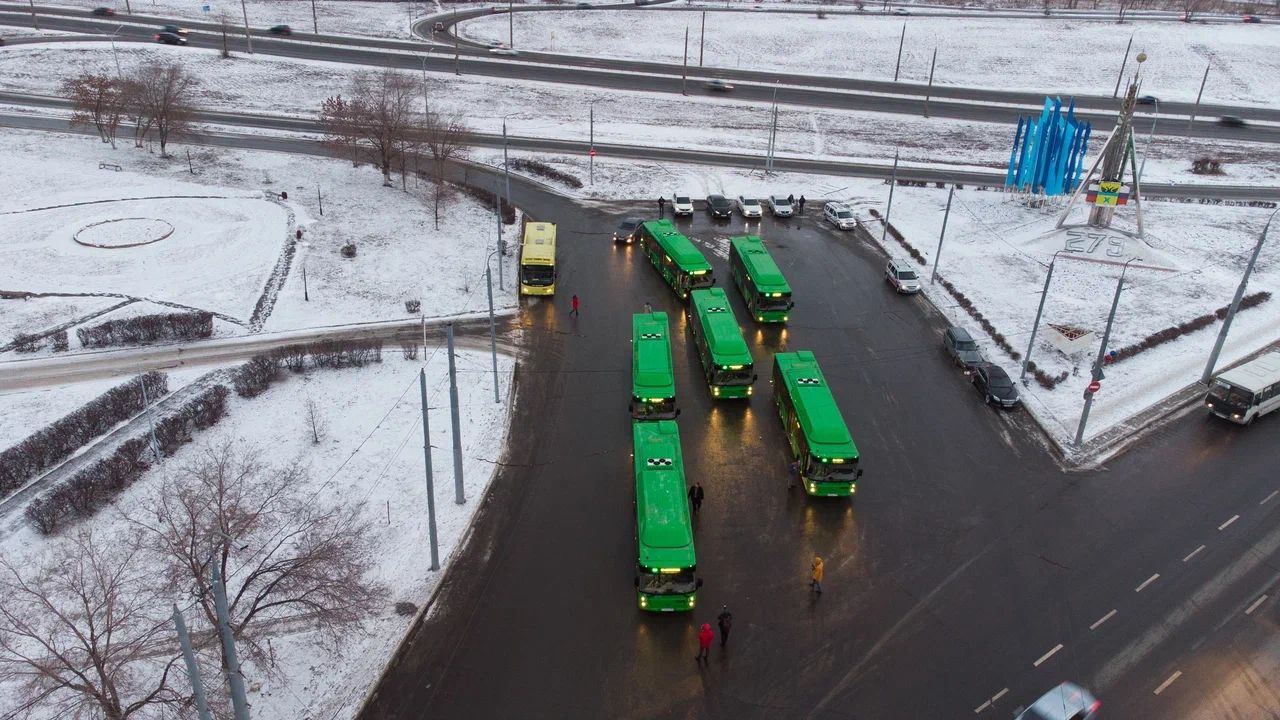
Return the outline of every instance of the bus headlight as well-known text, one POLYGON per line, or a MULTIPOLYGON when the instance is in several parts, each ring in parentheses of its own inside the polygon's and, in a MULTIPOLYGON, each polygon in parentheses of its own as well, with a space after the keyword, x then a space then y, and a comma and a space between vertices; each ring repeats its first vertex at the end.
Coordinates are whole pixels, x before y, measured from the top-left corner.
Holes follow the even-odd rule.
POLYGON ((816 487, 815 483, 809 481, 808 486, 809 492, 812 493, 816 492, 816 487))
POLYGON ((748 385, 747 390, 747 394, 748 396, 752 395, 753 391, 753 387, 748 385))
POLYGON ((856 483, 851 483, 850 486, 850 493, 851 495, 856 493, 856 483))
POLYGON ((720 388, 718 387, 713 387, 712 390, 714 396, 718 397, 720 394, 720 388))
POLYGON ((639 604, 641 608, 647 608, 647 598, 642 594, 639 598, 639 604))
POLYGON ((688 599, 688 608, 694 608, 696 604, 696 600, 695 596, 690 596, 688 599))

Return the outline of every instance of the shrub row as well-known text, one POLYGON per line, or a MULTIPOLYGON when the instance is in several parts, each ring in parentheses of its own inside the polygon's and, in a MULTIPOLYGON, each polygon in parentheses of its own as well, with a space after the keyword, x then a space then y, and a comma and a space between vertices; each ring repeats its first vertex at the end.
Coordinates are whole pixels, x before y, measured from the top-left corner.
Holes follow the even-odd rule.
MULTIPOLYGON (((1146 350, 1153 348, 1209 326, 1215 322, 1225 320, 1230 305, 1221 307, 1212 313, 1199 316, 1175 326, 1168 327, 1149 335, 1137 343, 1121 348, 1116 353, 1112 360, 1114 362, 1130 358, 1146 350)), ((1268 301, 1271 296, 1269 292, 1263 291, 1243 297, 1238 309, 1242 310, 1258 306, 1268 301)))
POLYGON ((529 159, 516 159, 509 162, 510 167, 518 171, 523 171, 558 182, 575 189, 583 188, 583 182, 579 179, 548 164, 540 161, 529 159))
POLYGON ((1021 354, 1011 346, 1005 337, 997 331, 994 327, 966 296, 947 280, 939 275, 939 280, 945 289, 972 318, 977 321, 997 345, 1016 361, 1021 360, 1021 354))
MULTIPOLYGON (((497 196, 491 191, 487 189, 467 183, 463 183, 458 187, 466 194, 490 208, 496 207, 497 202, 497 196)), ((502 202, 502 221, 504 224, 511 225, 516 223, 516 215, 515 210, 510 203, 502 202)))
MULTIPOLYGON (((890 223, 887 223, 887 232, 891 236, 905 248, 913 259, 923 266, 927 264, 923 255, 912 245, 908 242, 898 229, 890 223)), ((872 208, 869 212, 874 218, 882 218, 876 209, 872 208)))
POLYGON ((97 325, 77 329, 78 338, 84 347, 102 347, 114 345, 136 344, 167 340, 202 338, 211 336, 213 329, 213 314, 203 311, 194 311, 134 316, 117 320, 109 320, 97 325))
MULTIPOLYGON (((127 439, 110 455, 83 468, 54 490, 33 500, 24 514, 40 533, 49 534, 70 521, 89 517, 139 478, 149 466, 150 442, 148 435, 127 439)), ((224 416, 228 391, 224 385, 213 385, 189 400, 178 409, 155 423, 155 440, 161 454, 170 456, 182 445, 191 440, 193 431, 210 428, 224 416)))
POLYGON ((325 368, 361 367, 368 364, 381 361, 382 340, 327 340, 314 343, 292 345, 254 356, 234 372, 232 382, 237 394, 243 397, 253 397, 262 393, 279 377, 280 368, 284 367, 296 372, 306 371, 308 356, 314 367, 325 368))
POLYGON ((1054 376, 1049 375, 1038 367, 1034 361, 1028 361, 1027 366, 1028 370, 1032 372, 1038 384, 1047 390, 1051 390, 1069 377, 1069 373, 1065 370, 1054 376))
POLYGON ((69 414, 24 439, 16 445, 0 453, 0 498, 8 496, 37 474, 73 453, 89 441, 139 412, 145 407, 143 388, 147 398, 153 401, 168 392, 167 376, 153 371, 136 377, 111 389, 69 414))
MULTIPOLYGON (((21 353, 31 353, 37 351, 41 344, 41 335, 23 333, 14 337, 12 344, 14 351, 21 353)), ((69 347, 69 338, 66 330, 60 330, 49 335, 53 352, 66 352, 69 347)))

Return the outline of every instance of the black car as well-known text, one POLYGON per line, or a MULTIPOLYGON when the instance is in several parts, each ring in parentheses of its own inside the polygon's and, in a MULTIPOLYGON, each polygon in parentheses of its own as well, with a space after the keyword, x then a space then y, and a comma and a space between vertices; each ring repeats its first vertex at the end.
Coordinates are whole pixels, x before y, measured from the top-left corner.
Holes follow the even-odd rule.
POLYGON ((106 7, 96 7, 91 12, 91 14, 97 16, 110 17, 115 16, 115 12, 112 8, 106 7))
POLYGON ((722 195, 716 194, 707 196, 707 210, 710 216, 714 218, 731 218, 734 206, 732 202, 722 195))
POLYGON ((269 32, 272 34, 286 36, 290 36, 292 33, 291 27, 287 25, 277 25, 269 28, 269 32))
POLYGON ((968 370, 986 361, 977 344, 965 329, 957 326, 953 326, 946 329, 943 334, 943 348, 955 364, 968 370))
POLYGON ((1136 98, 1136 103, 1140 105, 1153 105, 1158 103, 1158 97, 1151 95, 1143 95, 1136 98))
POLYGON ((643 222, 643 218, 635 217, 628 217, 623 220, 617 229, 613 232, 613 241, 616 243, 621 242, 630 244, 635 240, 637 231, 643 222))
POLYGON ((1013 382, 1001 367, 988 363, 980 363, 974 367, 970 374, 974 387, 983 394, 984 400, 987 404, 1007 408, 1016 407, 1020 401, 1018 392, 1013 382))
POLYGON ((186 37, 173 32, 165 31, 155 34, 155 40, 164 44, 179 45, 186 45, 188 41, 186 37))
POLYGON ((1225 127, 1238 128, 1245 127, 1246 123, 1245 120, 1237 116, 1227 115, 1228 116, 1223 116, 1218 119, 1218 125, 1225 127))
POLYGON ((188 29, 173 25, 165 25, 161 28, 161 32, 169 32, 178 35, 185 36, 189 33, 188 29))

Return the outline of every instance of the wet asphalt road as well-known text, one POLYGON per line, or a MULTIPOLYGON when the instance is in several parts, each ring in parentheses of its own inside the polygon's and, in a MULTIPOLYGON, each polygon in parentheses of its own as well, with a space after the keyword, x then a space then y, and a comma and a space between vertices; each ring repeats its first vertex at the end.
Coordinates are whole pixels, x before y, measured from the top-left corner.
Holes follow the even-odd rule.
MULTIPOLYGON (((1275 420, 1242 431, 1193 413, 1152 434, 1142 447, 1091 473, 1065 473, 1054 463, 1026 414, 989 411, 939 349, 942 320, 923 298, 896 296, 882 280, 883 255, 866 243, 821 225, 814 203, 802 219, 754 222, 795 290, 796 308, 786 329, 745 326, 760 377, 750 403, 711 403, 677 301, 636 247, 614 247, 608 237, 618 218, 644 207, 583 208, 519 184, 515 198, 533 217, 559 223, 561 273, 557 297, 527 301, 509 456, 481 510, 471 542, 450 571, 439 599, 365 709, 364 718, 968 717, 995 695, 984 716, 1005 716, 1064 678, 1092 686, 1106 701, 1110 717, 1162 717, 1221 687, 1234 666, 1213 657, 1214 672, 1188 673, 1156 696, 1153 689, 1215 634, 1280 575, 1280 500, 1259 503, 1276 487, 1275 420), (695 538, 704 585, 692 614, 654 616, 638 612, 633 602, 634 524, 629 425, 629 316, 647 301, 672 315, 685 468, 707 491, 695 538), (855 501, 812 499, 786 488, 786 446, 769 391, 770 357, 782 349, 815 350, 863 456, 864 475, 855 501), (712 622, 724 602, 736 615, 732 643, 701 670, 694 662, 696 623, 712 622), (807 588, 807 567, 815 552, 827 560, 826 594, 815 599, 807 588), (580 320, 566 316, 573 292, 583 300, 580 320), (1224 531, 1214 529, 1234 513, 1242 516, 1224 531)), ((680 224, 712 260, 722 287, 730 285, 724 238, 744 231, 743 219, 712 225, 702 213, 680 224)), ((1238 689, 1224 703, 1280 710, 1273 689, 1265 682, 1238 689)), ((1278 609, 1268 601, 1249 618, 1273 628, 1278 609)), ((740 321, 747 316, 735 290, 730 289, 740 321)))

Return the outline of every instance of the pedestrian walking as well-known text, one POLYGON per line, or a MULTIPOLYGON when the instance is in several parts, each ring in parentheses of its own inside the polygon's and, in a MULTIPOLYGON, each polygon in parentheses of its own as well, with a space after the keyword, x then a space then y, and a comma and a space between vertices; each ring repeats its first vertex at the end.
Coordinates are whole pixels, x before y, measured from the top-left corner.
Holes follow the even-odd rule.
POLYGON ((803 194, 799 199, 798 204, 799 213, 803 213, 804 208, 806 200, 803 194))
POLYGON ((650 302, 646 301, 644 304, 644 313, 649 314, 653 312, 652 306, 650 302))
POLYGON ((722 611, 717 617, 720 634, 720 647, 723 648, 726 646, 732 626, 733 618, 732 613, 728 610, 727 605, 722 605, 722 611))
POLYGON ((709 660, 709 649, 714 637, 714 633, 709 623, 704 623, 698 633, 699 649, 698 653, 695 657, 695 661, 709 660))
POLYGON ((811 589, 820 595, 822 591, 821 583, 824 575, 824 562, 820 556, 815 555, 811 567, 811 589))
POLYGON ((571 310, 569 314, 574 317, 579 317, 579 308, 580 304, 578 295, 574 294, 571 299, 571 310))
POLYGON ((664 218, 665 208, 665 197, 659 196, 658 201, 659 215, 660 219, 664 218))
POLYGON ((700 484, 695 482, 688 490, 688 495, 694 517, 697 517, 704 498, 704 491, 700 484))

